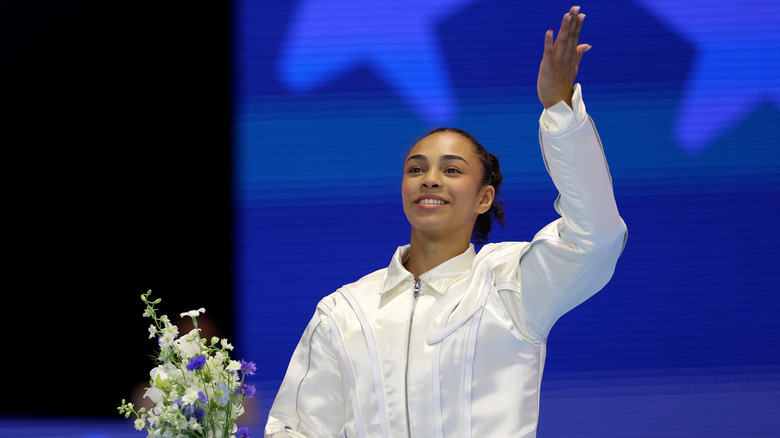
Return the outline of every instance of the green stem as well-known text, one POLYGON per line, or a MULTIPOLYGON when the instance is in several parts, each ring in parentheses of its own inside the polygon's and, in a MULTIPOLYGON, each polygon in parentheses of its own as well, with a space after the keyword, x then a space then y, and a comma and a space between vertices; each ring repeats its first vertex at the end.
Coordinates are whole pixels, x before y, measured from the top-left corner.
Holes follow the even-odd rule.
MULTIPOLYGON (((208 421, 211 429, 215 436, 216 436, 215 422, 210 409, 208 409, 208 406, 204 406, 204 412, 208 418, 208 421)), ((200 379, 202 384, 205 392, 207 386, 204 378, 203 377, 203 370, 198 370, 197 374, 200 379)), ((204 368, 208 366, 207 363, 204 368)), ((210 403, 210 400, 207 402, 210 403)), ((208 398, 208 394, 207 395, 208 398)))

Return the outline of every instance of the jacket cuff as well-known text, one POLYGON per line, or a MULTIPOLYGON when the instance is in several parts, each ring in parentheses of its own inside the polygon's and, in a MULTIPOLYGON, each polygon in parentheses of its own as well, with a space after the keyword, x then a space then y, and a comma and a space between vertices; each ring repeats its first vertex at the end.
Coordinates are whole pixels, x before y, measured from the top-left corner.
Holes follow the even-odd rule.
POLYGON ((576 126, 582 121, 587 118, 587 114, 583 100, 580 84, 575 84, 572 99, 572 107, 569 107, 565 102, 561 101, 551 107, 544 110, 540 118, 540 129, 549 134, 554 134, 568 130, 576 126))

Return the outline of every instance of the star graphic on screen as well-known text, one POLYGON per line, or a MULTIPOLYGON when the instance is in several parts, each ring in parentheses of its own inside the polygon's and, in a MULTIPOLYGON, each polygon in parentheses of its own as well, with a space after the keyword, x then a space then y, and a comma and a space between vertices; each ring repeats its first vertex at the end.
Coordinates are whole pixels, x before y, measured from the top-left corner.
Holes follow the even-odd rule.
POLYGON ((472 0, 402 0, 393 2, 382 0, 302 0, 291 20, 291 25, 281 51, 278 68, 280 80, 291 92, 304 93, 313 91, 353 69, 366 65, 373 69, 383 81, 391 89, 424 120, 434 123, 445 123, 455 118, 456 106, 453 90, 440 46, 435 33, 438 22, 472 0))
POLYGON ((683 149, 697 155, 727 130, 735 125, 752 110, 762 104, 771 103, 780 108, 780 42, 777 29, 777 18, 780 14, 780 2, 776 0, 746 2, 741 0, 718 1, 690 0, 683 2, 676 0, 640 0, 640 2, 691 43, 696 52, 675 126, 675 137, 683 149))

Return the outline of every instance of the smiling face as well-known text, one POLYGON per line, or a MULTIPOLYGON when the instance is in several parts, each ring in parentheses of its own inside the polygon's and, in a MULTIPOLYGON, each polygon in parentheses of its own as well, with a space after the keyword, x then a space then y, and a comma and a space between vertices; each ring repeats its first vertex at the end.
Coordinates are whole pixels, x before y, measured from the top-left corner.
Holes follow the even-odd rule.
POLYGON ((437 132, 426 137, 419 141, 410 152, 405 163, 402 185, 403 208, 412 228, 413 235, 433 239, 445 238, 470 240, 476 218, 491 207, 495 191, 491 185, 482 185, 482 166, 470 142, 461 135, 451 132, 437 132))

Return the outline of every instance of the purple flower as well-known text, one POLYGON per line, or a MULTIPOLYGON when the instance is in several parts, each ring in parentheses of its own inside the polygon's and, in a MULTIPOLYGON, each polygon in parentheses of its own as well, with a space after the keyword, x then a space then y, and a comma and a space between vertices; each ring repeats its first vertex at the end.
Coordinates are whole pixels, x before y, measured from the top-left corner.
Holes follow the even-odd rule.
MULTIPOLYGON (((193 417, 197 420, 201 419, 205 414, 204 409, 196 403, 188 404, 184 404, 183 400, 180 396, 177 400, 176 404, 182 413, 187 418, 193 418, 193 417)), ((208 399, 206 395, 202 392, 198 392, 198 399, 197 401, 204 405, 208 404, 208 399)))
POLYGON ((206 362, 206 357, 202 355, 198 355, 191 358, 185 368, 189 371, 199 370, 199 369, 203 368, 206 362))
POLYGON ((254 375, 256 370, 256 366, 254 362, 250 361, 251 362, 245 362, 244 360, 240 360, 241 367, 241 371, 249 375, 254 375))
POLYGON ((187 418, 193 418, 193 417, 197 420, 202 418, 205 414, 203 408, 193 404, 187 404, 180 408, 183 415, 187 418))
POLYGON ((251 438, 251 437, 248 432, 248 428, 246 427, 239 427, 237 433, 237 438, 251 438))
POLYGON ((255 395, 256 391, 255 385, 245 384, 242 387, 242 389, 247 398, 250 399, 255 395))

